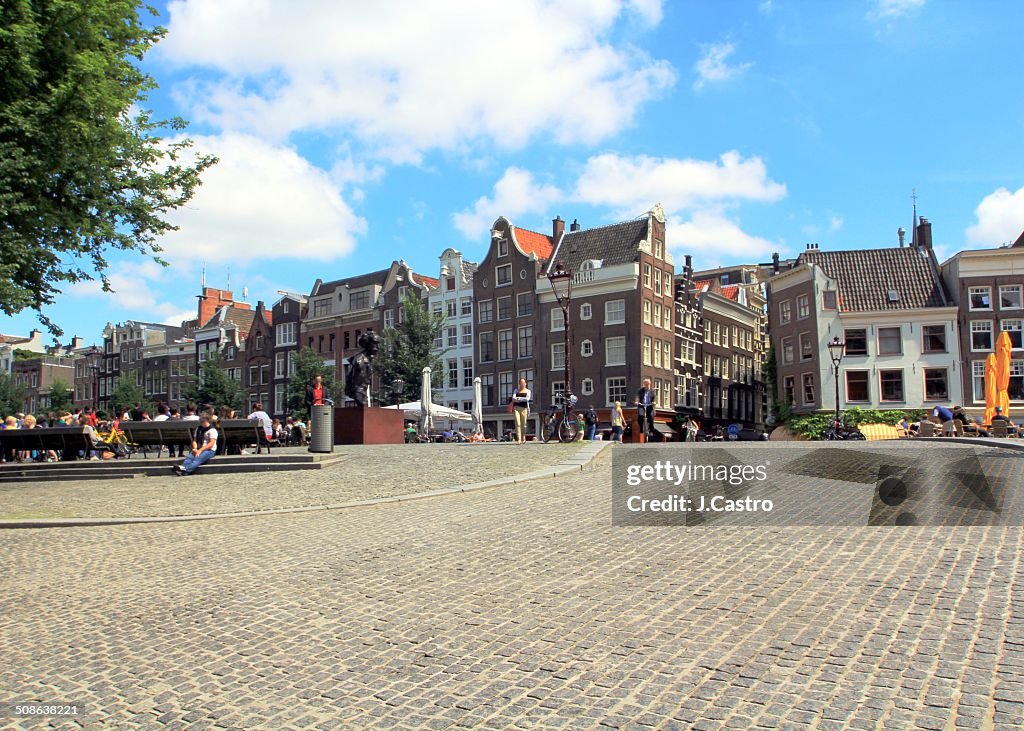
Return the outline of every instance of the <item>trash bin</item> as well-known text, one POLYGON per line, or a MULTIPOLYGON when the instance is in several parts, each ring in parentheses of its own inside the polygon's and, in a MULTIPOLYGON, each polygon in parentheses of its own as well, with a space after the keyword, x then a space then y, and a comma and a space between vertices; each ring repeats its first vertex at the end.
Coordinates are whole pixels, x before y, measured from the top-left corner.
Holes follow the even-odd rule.
POLYGON ((309 452, 333 452, 333 406, 326 404, 321 406, 312 406, 310 416, 309 452))

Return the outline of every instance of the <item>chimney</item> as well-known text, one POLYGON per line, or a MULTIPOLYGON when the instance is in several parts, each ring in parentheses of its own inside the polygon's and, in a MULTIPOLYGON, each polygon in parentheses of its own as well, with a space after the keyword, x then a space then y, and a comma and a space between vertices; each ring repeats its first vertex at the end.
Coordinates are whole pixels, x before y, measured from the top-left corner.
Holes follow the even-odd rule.
POLYGON ((559 216, 552 220, 553 239, 556 244, 564 231, 565 223, 559 216))
POLYGON ((570 232, 575 232, 580 230, 580 226, 577 219, 576 220, 575 218, 570 227, 570 232))
POLYGON ((931 225, 928 219, 922 217, 917 227, 917 234, 918 246, 927 250, 932 250, 932 240, 931 225))
POLYGON ((905 244, 905 236, 906 232, 904 228, 900 227, 897 232, 898 236, 899 244, 899 248, 903 248, 905 244))
POLYGON ((70 347, 71 350, 76 350, 84 346, 84 339, 78 336, 74 336, 72 340, 70 347))
POLYGON ((688 281, 692 279, 692 256, 688 254, 684 256, 684 269, 685 279, 688 281))
POLYGON ((772 270, 773 274, 778 274, 780 266, 780 257, 777 252, 772 254, 772 270))

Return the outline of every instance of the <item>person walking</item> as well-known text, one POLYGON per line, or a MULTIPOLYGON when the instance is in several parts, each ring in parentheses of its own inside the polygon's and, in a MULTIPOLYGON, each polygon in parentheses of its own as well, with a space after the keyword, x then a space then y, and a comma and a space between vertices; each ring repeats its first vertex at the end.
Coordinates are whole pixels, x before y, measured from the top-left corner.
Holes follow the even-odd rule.
POLYGON ((585 422, 586 440, 591 441, 595 440, 598 421, 598 416, 593 404, 591 404, 583 415, 584 421, 585 422))
POLYGON ((172 468, 175 473, 180 476, 190 475, 213 458, 216 453, 218 437, 219 437, 217 429, 211 425, 210 417, 203 415, 199 420, 199 429, 192 443, 192 448, 190 453, 185 459, 182 465, 176 465, 172 468))
POLYGON ((642 387, 638 390, 636 404, 638 411, 638 422, 641 434, 641 442, 649 440, 653 432, 654 415, 653 394, 651 387, 652 383, 651 378, 645 378, 642 383, 642 387))
POLYGON ((531 391, 527 386, 527 380, 521 377, 517 391, 513 394, 510 400, 513 405, 513 411, 515 426, 516 440, 517 444, 524 444, 529 414, 529 407, 531 399, 531 391))
POLYGON ((621 406, 621 402, 615 401, 611 414, 612 436, 612 441, 622 442, 623 433, 625 422, 625 418, 621 406))

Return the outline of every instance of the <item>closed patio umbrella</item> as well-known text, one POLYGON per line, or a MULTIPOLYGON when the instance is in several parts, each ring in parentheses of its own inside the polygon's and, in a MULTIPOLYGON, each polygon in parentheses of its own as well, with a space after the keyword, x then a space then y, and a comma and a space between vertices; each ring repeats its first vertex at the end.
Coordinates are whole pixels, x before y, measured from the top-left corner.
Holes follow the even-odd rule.
POLYGON ((1008 391, 1010 375, 1010 367, 1012 347, 1012 343, 1008 332, 1002 331, 996 343, 996 350, 995 355, 996 365, 997 405, 1001 406, 1003 416, 1009 417, 1010 401, 1008 391))
POLYGON ((996 354, 989 354, 986 360, 985 371, 985 399, 986 407, 984 420, 986 424, 991 424, 995 411, 995 407, 999 405, 998 396, 996 354))
POLYGON ((421 399, 420 400, 422 411, 422 426, 424 433, 428 433, 434 428, 433 421, 432 382, 431 376, 432 372, 430 367, 424 367, 422 373, 421 399))
POLYGON ((473 382, 473 396, 472 417, 474 425, 474 434, 483 434, 482 397, 482 390, 481 379, 478 375, 473 382))

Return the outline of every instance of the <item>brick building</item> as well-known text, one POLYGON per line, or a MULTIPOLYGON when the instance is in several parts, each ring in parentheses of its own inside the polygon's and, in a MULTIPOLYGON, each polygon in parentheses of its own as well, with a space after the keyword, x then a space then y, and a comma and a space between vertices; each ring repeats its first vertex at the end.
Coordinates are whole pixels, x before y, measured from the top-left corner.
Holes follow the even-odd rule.
POLYGON ((290 415, 287 403, 287 387, 289 378, 295 371, 295 357, 300 345, 302 319, 307 300, 305 295, 287 292, 278 292, 283 296, 272 306, 271 319, 274 329, 272 393, 272 406, 265 405, 269 414, 282 419, 290 415))
POLYGON ((273 403, 273 372, 275 352, 275 333, 272 321, 272 313, 266 310, 264 301, 258 301, 250 328, 244 339, 242 350, 243 364, 242 369, 245 400, 244 408, 246 414, 251 413, 257 403, 262 404, 267 413, 275 413, 275 407, 273 403))
POLYGON ((110 398, 120 379, 124 377, 141 389, 144 389, 144 349, 148 346, 158 345, 173 341, 182 337, 183 327, 129 320, 115 325, 108 323, 103 332, 103 354, 100 361, 98 402, 100 410, 109 412, 113 408, 129 407, 133 404, 112 404, 110 398))
POLYGON ((51 388, 56 381, 62 382, 68 388, 68 394, 73 400, 73 385, 75 381, 75 374, 73 358, 69 356, 40 355, 30 359, 14 361, 12 376, 14 383, 24 388, 23 407, 24 414, 33 414, 39 417, 44 416, 50 406, 51 388))

